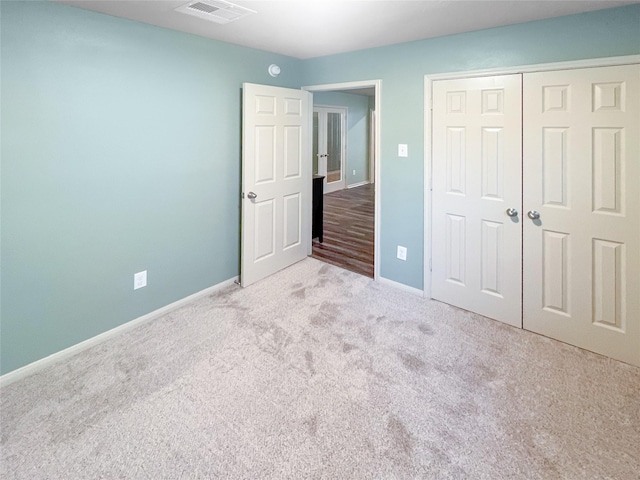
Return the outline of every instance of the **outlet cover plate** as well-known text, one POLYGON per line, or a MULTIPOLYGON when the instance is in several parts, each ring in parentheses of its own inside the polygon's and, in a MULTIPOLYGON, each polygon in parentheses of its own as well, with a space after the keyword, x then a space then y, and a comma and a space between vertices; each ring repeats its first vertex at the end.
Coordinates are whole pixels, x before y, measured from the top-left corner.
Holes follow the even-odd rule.
POLYGON ((407 255, 407 248, 403 246, 398 245, 397 248, 397 258, 401 260, 406 261, 407 255))
POLYGON ((140 272, 134 274, 134 290, 147 286, 147 270, 140 272))
POLYGON ((408 157, 408 145, 406 144, 398 144, 398 156, 401 157, 408 157))

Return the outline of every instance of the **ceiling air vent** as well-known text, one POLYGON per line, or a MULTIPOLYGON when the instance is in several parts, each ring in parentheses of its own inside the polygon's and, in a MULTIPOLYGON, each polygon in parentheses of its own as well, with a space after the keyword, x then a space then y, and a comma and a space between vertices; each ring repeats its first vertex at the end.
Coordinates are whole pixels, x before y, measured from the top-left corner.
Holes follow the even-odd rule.
POLYGON ((199 1, 192 1, 175 9, 176 11, 196 16, 200 18, 221 24, 229 23, 256 12, 247 8, 224 1, 220 0, 203 0, 199 1))

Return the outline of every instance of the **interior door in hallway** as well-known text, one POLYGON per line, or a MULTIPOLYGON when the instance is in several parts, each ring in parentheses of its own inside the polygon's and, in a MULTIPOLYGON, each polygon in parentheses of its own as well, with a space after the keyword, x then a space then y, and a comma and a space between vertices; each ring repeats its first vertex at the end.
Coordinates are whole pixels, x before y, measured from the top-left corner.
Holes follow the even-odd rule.
POLYGON ((310 136, 312 95, 306 91, 244 83, 243 88, 242 209, 241 256, 241 284, 246 286, 294 263, 306 258, 311 240, 311 166, 308 160, 311 150, 310 136))
POLYGON ((325 176, 324 193, 329 193, 346 188, 345 160, 346 156, 346 123, 347 109, 343 107, 330 107, 316 106, 313 110, 313 152, 316 157, 314 161, 314 174, 325 176))
POLYGON ((535 220, 523 214, 524 228, 524 328, 621 360, 640 366, 640 66, 635 65, 524 74, 524 207, 535 220))
POLYGON ((521 115, 521 75, 499 75, 501 76, 433 81, 432 199, 432 298, 517 326, 521 326, 521 196, 522 192, 521 115))

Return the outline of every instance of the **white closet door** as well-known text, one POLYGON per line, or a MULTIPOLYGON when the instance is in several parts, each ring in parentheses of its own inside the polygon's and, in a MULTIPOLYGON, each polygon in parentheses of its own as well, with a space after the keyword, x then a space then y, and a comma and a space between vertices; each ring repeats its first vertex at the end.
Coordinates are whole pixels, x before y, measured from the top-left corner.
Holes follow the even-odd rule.
POLYGON ((432 278, 432 298, 520 327, 521 323, 521 222, 520 213, 522 184, 521 165, 521 75, 502 75, 490 77, 433 81, 433 111, 432 278))
POLYGON ((524 74, 524 209, 539 213, 539 219, 533 221, 523 211, 524 231, 524 328, 599 353, 640 366, 640 67, 636 65, 524 74))

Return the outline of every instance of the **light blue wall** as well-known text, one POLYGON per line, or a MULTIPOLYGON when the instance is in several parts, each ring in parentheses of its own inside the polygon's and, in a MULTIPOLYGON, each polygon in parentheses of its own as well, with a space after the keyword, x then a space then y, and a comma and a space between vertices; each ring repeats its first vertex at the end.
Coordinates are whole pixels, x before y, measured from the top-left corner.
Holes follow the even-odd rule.
POLYGON ((2 184, 2 239, 1 372, 7 372, 77 343, 203 289, 239 274, 240 104, 242 82, 272 83, 266 69, 271 62, 281 65, 283 74, 276 81, 283 86, 300 86, 297 60, 48 2, 1 2, 2 184), (133 273, 147 269, 149 287, 133 292, 133 273))
POLYGON ((423 285, 424 205, 424 116, 423 104, 424 75, 429 74, 622 55, 640 54, 640 5, 625 7, 445 37, 306 60, 302 64, 304 85, 312 85, 378 79, 382 80, 381 133, 381 276, 420 289, 423 285), (408 246, 407 262, 396 259, 396 245, 408 246), (409 145, 409 158, 397 158, 397 146, 401 142, 409 145))
POLYGON ((369 116, 369 97, 360 95, 338 92, 314 92, 314 105, 339 106, 348 107, 347 124, 347 185, 352 185, 368 180, 368 166, 369 144, 368 128, 369 116), (353 170, 357 171, 355 176, 353 170))
POLYGON ((239 274, 240 89, 242 82, 295 86, 382 78, 382 276, 412 286, 422 288, 423 228, 423 75, 430 73, 640 53, 640 5, 304 61, 231 45, 48 2, 0 2, 1 13, 1 275, 1 373, 8 372, 239 274), (149 274, 149 287, 132 291, 133 273, 146 269, 149 274), (276 81, 265 73, 269 63, 278 63, 284 72, 276 81), (394 259, 397 243, 409 247, 407 262, 394 259), (396 158, 396 144, 409 143, 408 159, 396 158))

